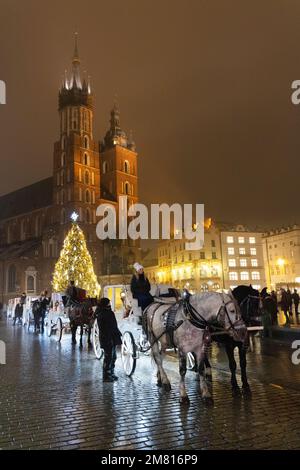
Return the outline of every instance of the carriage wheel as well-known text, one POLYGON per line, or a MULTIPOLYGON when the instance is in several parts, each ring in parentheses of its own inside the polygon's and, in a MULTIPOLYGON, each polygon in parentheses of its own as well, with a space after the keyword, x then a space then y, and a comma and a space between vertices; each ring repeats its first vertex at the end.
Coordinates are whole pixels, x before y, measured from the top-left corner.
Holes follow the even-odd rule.
POLYGON ((96 358, 100 360, 103 355, 103 349, 101 348, 99 334, 99 328, 97 320, 95 320, 93 325, 92 332, 92 342, 94 351, 96 358))
POLYGON ((62 321, 60 317, 57 318, 56 329, 56 336, 57 342, 60 342, 62 337, 63 326, 62 321))
POLYGON ((126 331, 123 335, 122 341, 121 352, 122 359, 124 370, 127 376, 129 377, 134 373, 136 366, 136 345, 134 339, 134 338, 131 332, 126 331))
POLYGON ((188 352, 186 357, 187 361, 187 370, 195 370, 196 362, 196 360, 194 354, 192 352, 188 352))

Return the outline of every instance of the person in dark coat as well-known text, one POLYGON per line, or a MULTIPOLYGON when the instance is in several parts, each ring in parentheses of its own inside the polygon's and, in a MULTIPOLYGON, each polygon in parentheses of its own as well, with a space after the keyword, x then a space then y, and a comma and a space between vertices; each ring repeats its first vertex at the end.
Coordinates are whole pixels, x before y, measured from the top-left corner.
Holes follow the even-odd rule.
POLYGON ((40 309, 41 327, 41 332, 44 333, 44 325, 47 309, 50 303, 50 298, 48 297, 48 293, 46 289, 43 293, 42 291, 39 301, 40 301, 40 309))
POLYGON ((99 328, 99 337, 101 346, 104 351, 103 372, 103 382, 113 382, 119 379, 114 373, 116 358, 117 358, 116 351, 117 346, 122 344, 121 337, 121 332, 119 331, 115 314, 111 308, 110 301, 108 298, 102 298, 99 303, 95 312, 99 328))
POLYGON ((288 307, 290 317, 292 317, 292 305, 293 303, 292 294, 289 288, 288 287, 286 293, 287 297, 288 307))
POLYGON ((20 300, 15 308, 14 316, 13 325, 15 325, 17 320, 20 322, 22 318, 23 314, 23 305, 20 300))
POLYGON ((293 303, 294 301, 295 310, 295 314, 297 315, 299 314, 298 310, 299 302, 299 295, 296 288, 295 290, 294 288, 294 291, 292 295, 293 303))
POLYGON ((284 290, 286 289, 281 288, 281 297, 280 304, 282 310, 283 310, 286 320, 286 324, 284 325, 288 326, 290 325, 290 321, 288 313, 289 311, 289 299, 286 291, 284 290))
POLYGON ((132 277, 131 284, 131 290, 133 298, 138 299, 138 304, 141 308, 143 312, 147 306, 153 302, 153 298, 150 293, 151 287, 150 283, 147 277, 145 276, 143 266, 138 263, 134 263, 134 268, 136 272, 132 277))

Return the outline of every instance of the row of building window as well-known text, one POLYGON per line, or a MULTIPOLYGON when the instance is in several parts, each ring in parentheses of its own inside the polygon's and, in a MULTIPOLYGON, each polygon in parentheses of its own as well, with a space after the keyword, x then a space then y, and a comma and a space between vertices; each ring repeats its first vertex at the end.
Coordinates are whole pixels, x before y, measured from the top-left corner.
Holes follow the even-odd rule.
POLYGON ((22 242, 28 238, 41 236, 42 229, 40 216, 37 216, 34 220, 26 219, 21 220, 19 228, 16 226, 7 225, 7 242, 9 245, 13 240, 20 239, 22 242))
MULTIPOLYGON (((236 267, 237 265, 237 261, 234 259, 229 259, 228 262, 228 266, 231 267, 236 267)), ((240 259, 239 262, 239 266, 243 267, 247 267, 248 263, 247 259, 240 259)), ((257 267, 258 265, 258 260, 256 259, 252 259, 251 258, 250 263, 252 267, 257 267)))
POLYGON ((236 272, 229 272, 229 280, 239 280, 239 278, 243 281, 250 280, 250 275, 252 280, 260 280, 260 273, 256 271, 254 271, 250 273, 246 271, 238 273, 236 272), (240 273, 240 278, 239 276, 240 273))
MULTIPOLYGON (((121 162, 121 167, 120 171, 124 172, 125 173, 135 175, 135 168, 133 165, 132 169, 128 160, 123 160, 125 161, 121 162)), ((110 171, 111 171, 110 164, 110 162, 106 160, 102 163, 102 173, 105 174, 110 171)))
MULTIPOLYGON (((246 255, 247 251, 245 247, 239 247, 238 251, 239 255, 246 255)), ((235 248, 233 247, 228 247, 228 255, 235 255, 235 248)), ((257 255, 257 249, 253 247, 251 247, 250 250, 250 255, 255 256, 257 255)))
MULTIPOLYGON (((248 237, 240 236, 237 237, 237 242, 241 244, 247 243, 247 242, 251 244, 255 244, 256 242, 256 238, 252 236, 248 237)), ((233 236, 227 236, 226 239, 227 243, 231 243, 230 244, 235 242, 235 237, 233 236)))
MULTIPOLYGON (((276 244, 272 245, 274 246, 270 245, 269 244, 269 249, 275 248, 276 249, 278 245, 276 244)), ((294 241, 291 240, 289 243, 290 246, 294 246, 294 241)), ((285 246, 285 242, 282 242, 281 246, 283 247, 285 246)))
MULTIPOLYGON (((180 256, 175 256, 174 259, 174 264, 186 262, 184 261, 190 261, 197 260, 198 258, 194 256, 194 259, 192 253, 184 254, 184 253, 180 256)), ((169 263, 169 259, 161 259, 163 260, 159 260, 159 266, 167 266, 169 263)), ((211 259, 215 259, 213 260, 219 259, 217 258, 217 254, 216 252, 212 252, 211 255, 211 259)), ((207 259, 204 252, 200 252, 200 259, 207 259)))

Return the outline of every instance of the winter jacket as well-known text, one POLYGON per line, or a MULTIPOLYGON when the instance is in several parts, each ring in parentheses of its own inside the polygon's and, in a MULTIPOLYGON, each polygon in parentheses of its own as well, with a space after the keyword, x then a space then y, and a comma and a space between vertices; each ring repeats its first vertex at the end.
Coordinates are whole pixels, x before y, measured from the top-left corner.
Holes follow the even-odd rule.
POLYGON ((146 277, 143 272, 142 274, 133 275, 131 282, 131 290, 133 297, 134 298, 138 298, 138 297, 141 293, 142 295, 149 294, 151 289, 150 283, 147 277, 146 277))
POLYGON ((118 328, 117 321, 115 315, 110 306, 103 308, 97 307, 95 314, 98 322, 99 330, 99 334, 100 344, 103 349, 122 344, 121 337, 122 335, 118 328))

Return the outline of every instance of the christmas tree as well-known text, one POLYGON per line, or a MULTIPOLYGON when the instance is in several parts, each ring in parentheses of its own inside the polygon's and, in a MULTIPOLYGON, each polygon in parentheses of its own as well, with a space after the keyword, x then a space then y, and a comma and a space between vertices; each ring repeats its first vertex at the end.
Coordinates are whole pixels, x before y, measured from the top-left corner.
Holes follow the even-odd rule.
POLYGON ((96 275, 95 275, 91 256, 87 248, 84 234, 76 222, 77 218, 75 213, 72 216, 74 221, 64 241, 63 247, 61 251, 60 256, 55 266, 52 283, 55 292, 64 292, 72 279, 75 285, 86 290, 88 296, 93 297, 98 297, 100 290, 100 285, 98 284, 96 275))

